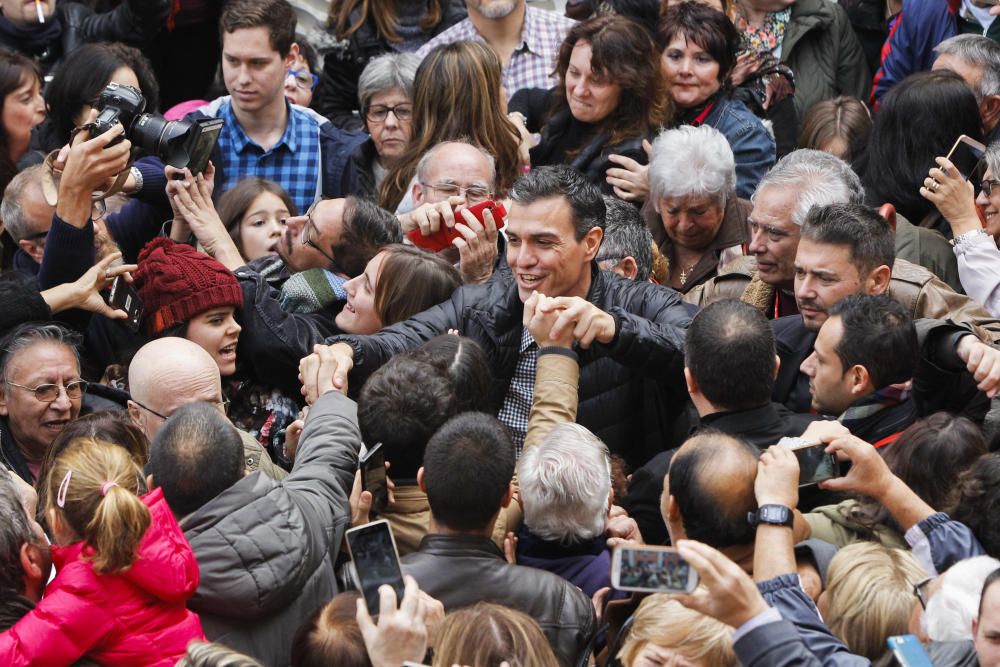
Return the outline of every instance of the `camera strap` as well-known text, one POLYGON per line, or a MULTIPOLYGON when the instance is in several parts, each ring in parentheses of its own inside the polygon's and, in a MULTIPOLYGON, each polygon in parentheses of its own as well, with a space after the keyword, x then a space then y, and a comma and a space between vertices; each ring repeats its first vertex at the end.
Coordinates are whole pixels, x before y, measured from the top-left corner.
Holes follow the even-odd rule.
MULTIPOLYGON (((60 150, 53 150, 44 158, 41 185, 44 198, 49 205, 54 206, 58 205, 58 195, 61 176, 61 170, 56 170, 55 162, 60 150)), ((130 155, 128 163, 124 169, 118 173, 111 186, 106 191, 96 191, 91 194, 92 201, 99 201, 104 200, 120 192, 124 186, 134 161, 134 155, 130 155)), ((95 123, 87 123, 73 129, 69 143, 72 144, 78 133, 85 130, 89 132, 95 127, 95 123)))

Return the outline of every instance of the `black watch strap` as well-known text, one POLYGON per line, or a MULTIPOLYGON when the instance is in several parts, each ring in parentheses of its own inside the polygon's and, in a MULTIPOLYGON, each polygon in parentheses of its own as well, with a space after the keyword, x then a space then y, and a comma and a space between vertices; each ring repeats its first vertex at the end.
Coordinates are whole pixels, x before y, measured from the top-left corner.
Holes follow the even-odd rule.
POLYGON ((792 527, 794 516, 792 509, 783 505, 773 504, 761 505, 757 512, 748 512, 748 523, 752 526, 756 526, 762 524, 792 527))

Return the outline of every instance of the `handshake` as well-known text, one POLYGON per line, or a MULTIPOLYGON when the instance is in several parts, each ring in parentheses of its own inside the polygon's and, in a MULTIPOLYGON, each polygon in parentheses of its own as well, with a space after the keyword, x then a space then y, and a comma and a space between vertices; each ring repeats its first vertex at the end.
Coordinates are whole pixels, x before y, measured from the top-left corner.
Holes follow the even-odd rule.
POLYGON ((595 341, 609 345, 615 338, 617 327, 614 317, 603 311, 593 304, 579 297, 549 297, 534 291, 524 304, 523 325, 529 331, 539 347, 558 347, 571 348, 575 340, 584 349, 588 349, 595 341))

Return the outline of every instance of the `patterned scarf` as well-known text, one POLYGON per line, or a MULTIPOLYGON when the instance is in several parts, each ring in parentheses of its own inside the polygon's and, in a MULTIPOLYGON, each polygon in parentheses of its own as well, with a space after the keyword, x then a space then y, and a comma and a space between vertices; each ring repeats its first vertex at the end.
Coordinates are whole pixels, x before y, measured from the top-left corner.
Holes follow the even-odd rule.
POLYGON ((279 302, 283 310, 294 313, 308 313, 315 312, 339 300, 345 300, 347 296, 343 286, 347 279, 321 268, 314 268, 292 275, 282 286, 279 302))
POLYGON ((882 388, 852 404, 838 419, 843 425, 853 432, 856 425, 885 409, 894 407, 908 400, 912 393, 912 380, 904 383, 891 385, 882 388))
POLYGON ((741 50, 749 50, 755 52, 771 52, 781 44, 791 13, 791 7, 781 11, 768 13, 762 26, 758 27, 751 25, 737 4, 736 26, 741 36, 741 50))

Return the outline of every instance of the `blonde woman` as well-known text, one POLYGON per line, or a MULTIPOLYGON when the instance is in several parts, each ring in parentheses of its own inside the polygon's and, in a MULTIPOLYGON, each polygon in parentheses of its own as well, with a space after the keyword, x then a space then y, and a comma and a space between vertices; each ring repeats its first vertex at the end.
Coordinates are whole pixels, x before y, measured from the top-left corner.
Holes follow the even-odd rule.
POLYGON ((618 654, 618 658, 625 667, 655 667, 665 664, 674 664, 686 667, 735 667, 740 664, 734 652, 732 639, 733 629, 717 620, 685 607, 668 594, 655 594, 644 599, 635 615, 632 627, 618 654))

